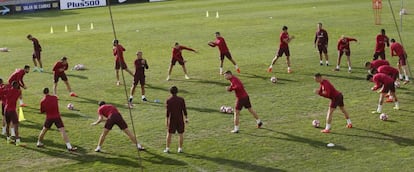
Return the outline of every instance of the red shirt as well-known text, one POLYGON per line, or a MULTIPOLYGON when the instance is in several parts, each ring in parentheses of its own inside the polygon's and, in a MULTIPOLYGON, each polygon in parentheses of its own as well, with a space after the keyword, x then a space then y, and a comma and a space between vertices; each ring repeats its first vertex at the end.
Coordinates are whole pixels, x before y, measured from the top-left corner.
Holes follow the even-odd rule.
POLYGON ((38 52, 42 51, 42 49, 40 45, 38 40, 36 38, 32 38, 31 41, 33 42, 34 50, 34 51, 38 52))
POLYGON ((50 95, 45 95, 43 99, 41 100, 40 105, 40 112, 42 113, 46 113, 46 119, 55 119, 60 118, 59 108, 58 107, 58 99, 56 96, 50 95))
POLYGON ((317 31, 315 35, 315 38, 314 43, 318 45, 327 45, 328 43, 328 34, 326 30, 322 29, 321 29, 317 31))
POLYGON ((393 79, 389 76, 386 74, 382 73, 378 73, 373 76, 372 80, 375 84, 374 88, 372 89, 376 90, 384 85, 387 85, 394 84, 394 79, 393 79))
POLYGON ((4 105, 6 100, 6 95, 5 97, 6 93, 6 90, 9 89, 9 86, 4 84, 1 84, 0 87, 0 102, 1 100, 3 105, 4 105))
POLYGON ((174 47, 172 50, 172 58, 177 60, 179 61, 183 61, 182 52, 182 50, 187 50, 195 52, 194 51, 196 50, 183 46, 178 46, 178 48, 174 47))
POLYGON ((8 81, 10 85, 13 81, 17 81, 18 82, 20 86, 24 86, 25 85, 23 81, 23 78, 26 73, 24 70, 25 69, 15 69, 17 70, 13 73, 11 75, 8 80, 8 81))
POLYGON ((336 98, 337 96, 341 94, 341 93, 334 88, 334 87, 328 80, 324 79, 320 82, 319 95, 327 98, 328 98, 332 100, 336 98))
POLYGON ((57 75, 61 75, 65 73, 65 70, 69 69, 68 68, 68 63, 64 63, 61 61, 57 61, 59 62, 56 62, 53 68, 54 74, 57 75))
POLYGON ((394 43, 392 43, 390 47, 391 51, 391 56, 397 56, 401 57, 405 55, 405 51, 402 45, 396 42, 394 43))
POLYGON ((10 88, 6 90, 5 98, 6 96, 5 108, 5 112, 16 111, 16 106, 18 98, 21 96, 21 91, 20 89, 10 88))
POLYGON ((389 45, 389 39, 386 35, 378 34, 376 37, 376 43, 375 52, 384 52, 385 50, 385 45, 386 43, 388 47, 389 45))
POLYGON ((104 104, 106 105, 103 105, 99 107, 97 113, 98 111, 98 114, 103 116, 107 118, 113 114, 120 114, 120 112, 118 110, 115 106, 108 104, 104 104))
POLYGON ((119 44, 117 45, 113 48, 113 55, 115 56, 115 60, 118 61, 124 61, 124 59, 123 52, 127 50, 121 45, 119 44))
POLYGON ((212 46, 213 47, 218 46, 220 53, 225 53, 229 52, 229 50, 223 37, 219 36, 221 37, 216 37, 216 39, 212 46))
POLYGON ((378 69, 378 67, 385 65, 389 66, 390 65, 388 61, 386 60, 373 60, 371 63, 371 69, 378 69))
POLYGON ((280 43, 279 48, 288 48, 288 43, 284 42, 289 39, 289 36, 287 32, 283 32, 283 30, 280 34, 280 43))
POLYGON ((395 68, 392 67, 388 65, 384 65, 377 68, 377 70, 378 73, 383 73, 391 76, 395 76, 399 74, 399 71, 395 68))
POLYGON ((145 69, 148 69, 149 67, 146 61, 145 62, 145 64, 144 64, 141 62, 145 60, 144 59, 137 59, 134 61, 135 67, 135 76, 145 76, 145 69))
POLYGON ((182 115, 187 116, 187 113, 185 101, 182 97, 176 96, 172 95, 174 96, 169 97, 166 102, 166 117, 169 118, 170 122, 170 124, 173 123, 184 123, 184 119, 182 115))
POLYGON ((228 91, 233 91, 234 89, 235 93, 235 94, 238 99, 243 98, 248 96, 247 92, 246 92, 242 83, 236 76, 232 76, 230 79, 231 84, 229 88, 228 87, 228 91))
POLYGON ((345 37, 343 38, 338 40, 337 49, 339 51, 350 50, 349 43, 351 41, 357 41, 356 39, 347 37, 345 37))

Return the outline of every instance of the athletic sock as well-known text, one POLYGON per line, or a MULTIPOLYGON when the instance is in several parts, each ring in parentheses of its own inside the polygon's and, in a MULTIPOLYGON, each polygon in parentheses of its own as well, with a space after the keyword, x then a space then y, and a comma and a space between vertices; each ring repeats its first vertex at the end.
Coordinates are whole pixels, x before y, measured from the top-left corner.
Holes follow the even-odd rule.
POLYGON ((352 68, 350 67, 348 67, 348 70, 352 70, 352 68))
POLYGON ((405 76, 405 80, 408 81, 409 81, 409 77, 406 75, 405 76))
POLYGON ((142 99, 146 98, 145 95, 142 95, 142 99))
POLYGON ((102 147, 98 145, 96 148, 98 150, 102 149, 100 148, 102 147))
POLYGON ((20 106, 22 104, 24 104, 22 99, 19 99, 20 106))
POLYGON ((329 63, 330 62, 326 61, 326 65, 329 65, 329 63))
POLYGON ((137 144, 137 148, 140 149, 142 148, 142 145, 138 143, 137 144))
POLYGON ((401 74, 399 74, 399 79, 402 80, 403 80, 403 75, 401 74))
POLYGON ((235 68, 238 69, 239 68, 238 65, 235 65, 235 68))
POLYGON ((323 64, 323 62, 324 61, 320 60, 320 64, 323 64))
POLYGON ((37 144, 38 145, 42 145, 42 144, 38 139, 37 144))
POLYGON ((258 124, 262 121, 260 119, 256 119, 256 123, 258 124))
POLYGON ((2 128, 2 134, 5 135, 6 131, 6 127, 4 125, 2 128))
POLYGON ((330 130, 331 126, 331 124, 326 124, 325 130, 326 128, 326 130, 330 130))
POLYGON ((273 66, 274 65, 270 65, 269 68, 272 68, 273 66))
POLYGON ((339 69, 341 67, 338 65, 337 64, 336 69, 339 69))
POLYGON ((378 105, 377 112, 382 112, 382 105, 378 105))
POLYGON ((14 128, 10 128, 10 132, 11 136, 16 136, 15 131, 15 129, 14 128))
POLYGON ((397 100, 395 103, 395 107, 399 108, 399 102, 397 100))
POLYGON ((68 142, 66 143, 67 149, 72 149, 72 145, 68 142))
POLYGON ((291 70, 291 68, 289 67, 286 69, 291 70))
POLYGON ((234 129, 236 131, 240 130, 239 129, 239 126, 236 126, 235 124, 234 129))
POLYGON ((351 120, 348 118, 349 119, 345 119, 347 120, 347 124, 352 124, 351 120))
POLYGON ((17 137, 16 141, 16 145, 17 144, 21 142, 19 137, 18 139, 17 137))

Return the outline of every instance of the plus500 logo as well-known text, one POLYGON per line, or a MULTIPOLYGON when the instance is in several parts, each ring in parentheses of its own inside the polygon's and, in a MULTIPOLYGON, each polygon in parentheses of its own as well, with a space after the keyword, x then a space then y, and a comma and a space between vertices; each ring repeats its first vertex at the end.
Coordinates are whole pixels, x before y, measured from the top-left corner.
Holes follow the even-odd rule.
POLYGON ((99 6, 105 6, 106 4, 105 0, 86 0, 76 1, 61 0, 61 4, 66 4, 66 7, 60 7, 63 9, 83 8, 99 6))

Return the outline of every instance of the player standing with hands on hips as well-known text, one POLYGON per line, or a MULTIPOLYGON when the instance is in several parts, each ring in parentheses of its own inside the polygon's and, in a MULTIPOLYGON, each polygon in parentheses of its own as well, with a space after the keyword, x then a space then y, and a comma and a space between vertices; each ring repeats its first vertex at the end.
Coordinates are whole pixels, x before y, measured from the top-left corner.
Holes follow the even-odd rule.
POLYGON ((288 68, 288 73, 289 73, 293 72, 291 70, 290 56, 289 45, 288 45, 293 38, 294 40, 294 36, 289 36, 288 32, 288 28, 287 26, 283 26, 282 31, 280 34, 280 43, 278 52, 272 60, 271 64, 268 69, 268 72, 272 72, 272 70, 273 66, 280 57, 284 54, 286 55, 286 61, 288 68))
POLYGON ((217 32, 215 33, 216 39, 214 42, 209 42, 208 45, 212 47, 214 47, 218 46, 220 53, 220 75, 224 74, 223 73, 223 66, 224 58, 226 57, 232 62, 235 67, 237 72, 240 73, 240 70, 234 59, 233 59, 225 41, 225 39, 221 36, 220 32, 217 32))

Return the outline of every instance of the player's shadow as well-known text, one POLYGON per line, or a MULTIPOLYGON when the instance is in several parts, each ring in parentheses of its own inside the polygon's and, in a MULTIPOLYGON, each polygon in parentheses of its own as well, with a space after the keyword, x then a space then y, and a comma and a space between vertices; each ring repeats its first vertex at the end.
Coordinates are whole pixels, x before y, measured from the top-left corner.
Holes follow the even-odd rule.
POLYGON ((206 161, 210 161, 215 163, 219 165, 220 166, 229 166, 234 168, 235 169, 244 170, 242 171, 262 172, 282 172, 287 170, 284 170, 271 167, 267 167, 253 164, 249 162, 239 161, 237 160, 227 159, 219 157, 211 157, 203 155, 183 153, 183 155, 189 158, 202 160, 206 161))
POLYGON ((328 74, 324 73, 323 75, 329 77, 343 78, 345 79, 360 80, 366 81, 366 77, 362 77, 353 75, 343 76, 345 75, 336 75, 328 74))
MULTIPOLYGON (((150 89, 159 90, 167 92, 169 92, 169 88, 171 87, 161 87, 149 84, 144 84, 150 89)), ((178 88, 179 89, 179 93, 188 93, 188 91, 178 88)), ((137 86, 137 90, 138 88, 140 86, 137 86)))
POLYGON ((211 80, 195 79, 190 80, 193 82, 197 82, 203 84, 213 84, 219 86, 227 86, 230 84, 228 83, 211 80))
POLYGON ((187 105, 187 109, 190 110, 192 110, 200 112, 214 113, 218 113, 220 112, 216 109, 207 108, 195 107, 188 107, 187 105))
POLYGON ((26 119, 27 120, 21 121, 19 123, 19 128, 29 128, 33 129, 38 130, 40 131, 43 127, 43 125, 39 123, 36 123, 26 119))
POLYGON ((88 77, 82 75, 72 74, 65 74, 69 77, 73 77, 81 79, 88 79, 88 77))
POLYGON ((141 155, 145 161, 147 161, 153 164, 173 165, 177 165, 184 166, 188 164, 182 161, 179 161, 179 160, 167 157, 168 155, 169 154, 165 154, 165 156, 162 156, 155 153, 153 153, 150 151, 146 151, 141 154, 145 154, 146 155, 141 155))
POLYGON ((413 146, 414 144, 414 139, 408 138, 403 137, 389 134, 377 131, 374 131, 361 128, 356 128, 354 127, 351 129, 356 130, 364 131, 358 133, 370 133, 375 134, 380 136, 361 135, 352 134, 334 133, 333 134, 343 135, 355 137, 360 137, 364 139, 373 139, 384 140, 388 140, 393 142, 401 146, 413 146))

